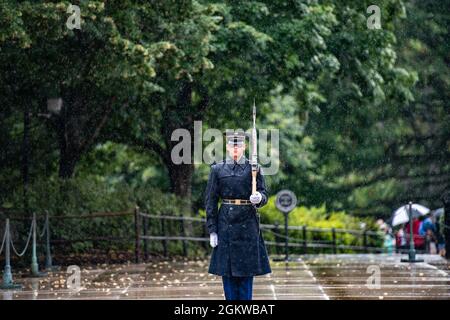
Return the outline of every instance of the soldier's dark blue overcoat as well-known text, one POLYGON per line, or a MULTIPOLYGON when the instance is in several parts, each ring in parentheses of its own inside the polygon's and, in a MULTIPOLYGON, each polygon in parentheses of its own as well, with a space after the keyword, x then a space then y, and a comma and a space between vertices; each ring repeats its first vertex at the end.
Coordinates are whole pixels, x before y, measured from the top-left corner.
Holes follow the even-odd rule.
MULTIPOLYGON (((244 156, 240 161, 236 162, 230 159, 212 165, 206 190, 205 199, 205 204, 207 219, 206 223, 209 233, 216 232, 218 236, 218 245, 213 249, 209 269, 209 273, 222 276, 253 276, 266 274, 271 272, 267 251, 258 224, 255 206, 251 205, 244 205, 222 204, 218 210, 219 199, 241 199, 250 200, 252 179, 250 162, 244 156)), ((257 177, 257 189, 262 195, 262 202, 256 207, 261 207, 267 203, 268 196, 263 176, 259 171, 257 177)))

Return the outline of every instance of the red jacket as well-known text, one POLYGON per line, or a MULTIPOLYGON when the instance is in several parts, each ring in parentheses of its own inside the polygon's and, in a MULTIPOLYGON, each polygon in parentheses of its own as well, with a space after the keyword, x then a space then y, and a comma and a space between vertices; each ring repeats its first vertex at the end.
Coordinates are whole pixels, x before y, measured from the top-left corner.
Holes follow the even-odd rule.
MULTIPOLYGON (((413 219, 413 235, 414 245, 416 248, 419 247, 423 247, 425 243, 425 237, 419 235, 419 229, 422 222, 417 219, 413 219)), ((409 246, 410 235, 409 234, 410 230, 410 226, 408 222, 404 228, 406 239, 408 246, 409 246)))

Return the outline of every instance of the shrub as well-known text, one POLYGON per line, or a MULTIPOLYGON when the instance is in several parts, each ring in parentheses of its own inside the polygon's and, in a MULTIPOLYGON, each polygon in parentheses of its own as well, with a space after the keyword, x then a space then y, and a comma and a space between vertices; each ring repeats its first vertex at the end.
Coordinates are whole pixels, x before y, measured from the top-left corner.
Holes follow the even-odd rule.
MULTIPOLYGON (((186 202, 169 193, 165 193, 155 188, 143 186, 133 188, 124 182, 109 185, 94 178, 75 178, 67 180, 53 179, 42 179, 29 187, 29 206, 31 211, 36 213, 38 219, 38 232, 43 229, 43 217, 48 210, 50 217, 57 217, 50 220, 51 234, 52 239, 69 240, 87 240, 70 243, 63 243, 55 245, 55 251, 60 254, 67 255, 76 255, 99 250, 103 252, 118 251, 132 252, 134 248, 134 215, 130 215, 114 217, 100 217, 85 219, 69 219, 64 216, 83 216, 91 213, 132 211, 138 205, 141 211, 157 215, 190 215, 190 209, 186 206, 186 202), (88 239, 93 237, 117 238, 121 241, 92 241, 88 239)), ((23 197, 21 190, 13 190, 9 195, 5 195, 1 200, 2 207, 15 209, 13 213, 7 215, 13 219, 14 215, 24 216, 23 197)), ((24 244, 29 228, 29 221, 24 222, 12 221, 11 226, 19 248, 24 244)), ((158 235, 162 232, 159 223, 151 223, 156 220, 148 220, 149 234, 158 235)), ((181 243, 170 243, 170 253, 181 253, 181 243)), ((152 243, 151 249, 158 253, 162 250, 160 243, 152 243)), ((172 226, 170 222, 166 225, 170 232, 178 232, 177 226, 172 226)))
MULTIPOLYGON (((308 228, 333 229, 347 229, 361 231, 361 223, 364 223, 366 230, 377 230, 375 222, 369 219, 362 219, 351 216, 342 211, 336 212, 332 211, 328 212, 324 206, 307 208, 308 207, 300 206, 293 209, 288 216, 288 224, 291 226, 305 226, 308 228)), ((284 232, 283 228, 284 222, 284 215, 275 207, 275 196, 271 196, 265 207, 259 209, 261 216, 261 222, 268 224, 280 224, 280 229, 282 234, 278 237, 278 241, 284 241, 284 232)), ((317 232, 312 230, 307 232, 307 241, 309 245, 314 243, 319 244, 332 244, 332 232, 317 232)), ((362 246, 363 242, 362 237, 354 234, 336 232, 337 245, 343 245, 362 246)), ((303 234, 301 230, 289 230, 289 237, 298 242, 303 244, 303 234)), ((270 241, 275 241, 277 237, 273 232, 265 232, 265 238, 270 241)), ((380 246, 379 239, 368 239, 368 245, 373 246, 380 246)), ((314 252, 329 252, 331 249, 325 250, 314 250, 314 252)), ((296 252, 302 252, 302 249, 299 248, 296 252)), ((345 252, 354 252, 351 250, 345 250, 345 252)))

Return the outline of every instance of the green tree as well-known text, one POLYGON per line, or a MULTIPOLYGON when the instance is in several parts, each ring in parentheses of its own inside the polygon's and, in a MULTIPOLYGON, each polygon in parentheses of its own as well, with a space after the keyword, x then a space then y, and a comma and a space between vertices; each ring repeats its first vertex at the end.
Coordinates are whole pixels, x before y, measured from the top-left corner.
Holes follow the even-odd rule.
POLYGON ((399 111, 406 109, 413 99, 412 88, 418 77, 415 73, 398 64, 396 51, 395 25, 402 23, 404 16, 404 9, 401 1, 388 1, 377 3, 381 10, 382 24, 381 29, 369 30, 366 25, 366 9, 371 3, 366 1, 350 2, 335 4, 340 9, 335 11, 338 19, 341 23, 335 27, 327 44, 340 63, 339 72, 323 81, 320 86, 326 101, 319 106, 319 112, 312 113, 305 133, 312 138, 317 161, 310 174, 309 185, 313 195, 310 199, 316 204, 325 202, 334 209, 343 209, 350 210, 354 213, 370 213, 385 214, 390 212, 391 208, 379 206, 377 202, 390 190, 394 195, 396 191, 387 184, 365 194, 365 187, 374 186, 381 180, 389 181, 395 175, 397 162, 389 152, 392 138, 400 130, 394 119, 399 119, 399 111))
MULTIPOLYGON (((322 174, 327 179, 323 191, 315 193, 323 196, 318 202, 327 201, 333 208, 344 208, 354 213, 387 216, 397 207, 409 201, 417 201, 431 207, 441 206, 440 197, 449 180, 449 153, 448 88, 449 84, 447 43, 449 11, 448 6, 436 1, 409 1, 404 9, 399 8, 382 7, 382 30, 366 31, 371 43, 387 40, 389 45, 378 45, 373 47, 380 56, 378 68, 362 56, 349 61, 353 79, 358 79, 356 85, 347 86, 348 90, 331 90, 334 84, 329 87, 333 95, 328 106, 312 118, 308 132, 312 132, 322 174), (393 19, 392 23, 386 24, 386 13, 398 12, 404 19, 393 19), (338 107, 343 111, 339 113, 332 110, 338 107), (395 63, 401 67, 393 67, 395 63)), ((362 33, 354 32, 346 37, 356 41, 362 33)))
POLYGON ((156 56, 164 54, 167 48, 163 43, 149 43, 144 46, 138 40, 142 31, 140 22, 133 13, 140 8, 136 5, 128 7, 124 1, 108 1, 107 7, 103 1, 80 1, 81 17, 81 30, 69 30, 66 25, 68 2, 28 1, 15 1, 3 0, 1 4, 0 25, 1 64, 2 70, 0 81, 4 94, 2 98, 5 104, 35 115, 46 113, 46 98, 60 97, 64 100, 61 112, 48 117, 47 125, 58 141, 59 157, 59 176, 63 178, 73 177, 75 166, 81 156, 89 151, 97 142, 101 141, 101 133, 113 113, 123 111, 130 102, 129 96, 141 90, 154 91, 159 90, 153 81, 155 74, 154 63, 156 56))

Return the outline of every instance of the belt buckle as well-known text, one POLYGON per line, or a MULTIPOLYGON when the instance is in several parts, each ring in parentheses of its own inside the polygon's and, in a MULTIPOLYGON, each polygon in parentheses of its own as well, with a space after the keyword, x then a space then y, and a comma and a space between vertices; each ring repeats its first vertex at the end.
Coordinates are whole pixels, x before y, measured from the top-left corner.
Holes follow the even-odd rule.
POLYGON ((241 204, 241 200, 240 199, 236 199, 235 202, 235 204, 240 205, 241 204))

